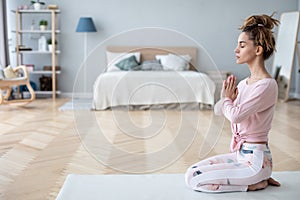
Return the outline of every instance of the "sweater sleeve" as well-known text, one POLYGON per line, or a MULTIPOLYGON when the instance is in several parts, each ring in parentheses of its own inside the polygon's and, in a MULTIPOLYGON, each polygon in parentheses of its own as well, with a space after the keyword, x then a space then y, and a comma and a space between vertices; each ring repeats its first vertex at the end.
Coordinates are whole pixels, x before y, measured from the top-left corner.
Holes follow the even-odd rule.
POLYGON ((261 84, 256 86, 251 92, 251 94, 247 94, 246 98, 242 99, 242 103, 235 105, 234 104, 230 98, 225 98, 223 102, 222 109, 224 116, 233 123, 239 123, 246 119, 250 116, 256 113, 264 110, 272 106, 276 103, 277 95, 277 84, 274 88, 274 84, 270 84, 266 83, 265 84, 261 84))
POLYGON ((223 115, 222 108, 223 103, 224 99, 224 97, 223 97, 215 104, 214 109, 214 111, 215 115, 223 115))

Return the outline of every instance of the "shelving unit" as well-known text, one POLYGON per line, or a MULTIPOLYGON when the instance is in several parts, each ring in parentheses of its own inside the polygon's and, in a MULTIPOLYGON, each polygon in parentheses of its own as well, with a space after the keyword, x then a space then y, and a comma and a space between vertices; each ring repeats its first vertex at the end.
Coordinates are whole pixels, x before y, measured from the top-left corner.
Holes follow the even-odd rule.
MULTIPOLYGON (((30 55, 38 56, 43 55, 51 55, 51 64, 52 70, 50 71, 42 70, 42 67, 37 67, 36 70, 29 72, 32 75, 50 75, 52 79, 52 91, 35 91, 36 94, 51 95, 54 100, 57 94, 61 94, 59 90, 57 90, 56 83, 57 78, 56 76, 62 72, 56 70, 57 60, 58 53, 59 55, 61 51, 56 49, 56 44, 55 42, 60 31, 57 27, 57 16, 60 12, 60 10, 12 10, 13 13, 15 13, 16 21, 16 30, 12 31, 16 34, 16 46, 15 50, 16 56, 16 66, 24 64, 23 61, 23 56, 30 55), (18 45, 23 45, 23 34, 28 34, 51 35, 52 43, 52 51, 27 50, 21 50, 18 45), (41 20, 43 15, 51 15, 51 24, 50 22, 51 30, 33 30, 23 29, 23 19, 24 14, 30 15, 31 14, 41 14, 41 20)), ((49 63, 45 63, 45 65, 49 65, 49 63)), ((34 63, 34 60, 31 62, 34 63)))

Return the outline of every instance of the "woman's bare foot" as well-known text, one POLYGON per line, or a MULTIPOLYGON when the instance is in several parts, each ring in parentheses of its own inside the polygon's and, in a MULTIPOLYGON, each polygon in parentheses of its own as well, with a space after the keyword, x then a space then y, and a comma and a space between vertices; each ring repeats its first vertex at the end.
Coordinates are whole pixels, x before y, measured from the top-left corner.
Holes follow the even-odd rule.
POLYGON ((279 187, 281 184, 277 181, 274 179, 270 177, 268 180, 265 180, 255 184, 251 185, 248 186, 248 191, 252 191, 259 190, 266 188, 268 185, 275 186, 279 187))
POLYGON ((277 181, 274 179, 270 177, 267 181, 268 181, 268 185, 275 186, 279 187, 281 184, 277 181))
POLYGON ((269 181, 266 180, 262 181, 258 183, 251 185, 248 186, 248 191, 254 191, 263 189, 267 187, 268 186, 268 182, 269 181))

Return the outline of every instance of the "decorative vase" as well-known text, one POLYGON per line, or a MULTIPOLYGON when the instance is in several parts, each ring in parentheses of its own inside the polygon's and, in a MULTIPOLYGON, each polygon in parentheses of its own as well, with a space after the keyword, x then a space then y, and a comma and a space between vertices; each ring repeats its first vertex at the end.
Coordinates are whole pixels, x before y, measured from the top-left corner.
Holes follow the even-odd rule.
POLYGON ((35 3, 33 4, 34 10, 40 10, 41 8, 41 4, 39 3, 35 3))
POLYGON ((51 53, 52 51, 52 44, 49 44, 48 47, 48 49, 51 53))
POLYGON ((38 41, 38 50, 40 51, 44 51, 42 52, 47 51, 46 47, 48 46, 46 46, 47 40, 45 36, 41 36, 38 41))
POLYGON ((44 25, 40 25, 40 29, 41 31, 45 31, 47 28, 48 27, 44 25))

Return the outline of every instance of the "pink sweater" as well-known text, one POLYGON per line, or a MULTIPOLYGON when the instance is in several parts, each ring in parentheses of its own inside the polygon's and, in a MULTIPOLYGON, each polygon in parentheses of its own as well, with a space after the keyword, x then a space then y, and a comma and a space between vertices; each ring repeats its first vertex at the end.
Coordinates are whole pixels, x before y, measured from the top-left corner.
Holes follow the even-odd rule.
POLYGON ((229 98, 223 98, 216 104, 215 109, 216 114, 219 113, 224 115, 231 123, 232 134, 231 149, 232 152, 239 150, 241 146, 245 141, 250 142, 268 142, 268 134, 271 127, 274 111, 275 106, 277 99, 278 88, 275 80, 271 78, 265 78, 249 85, 247 83, 247 79, 242 80, 238 85, 239 94, 234 102, 229 98))

